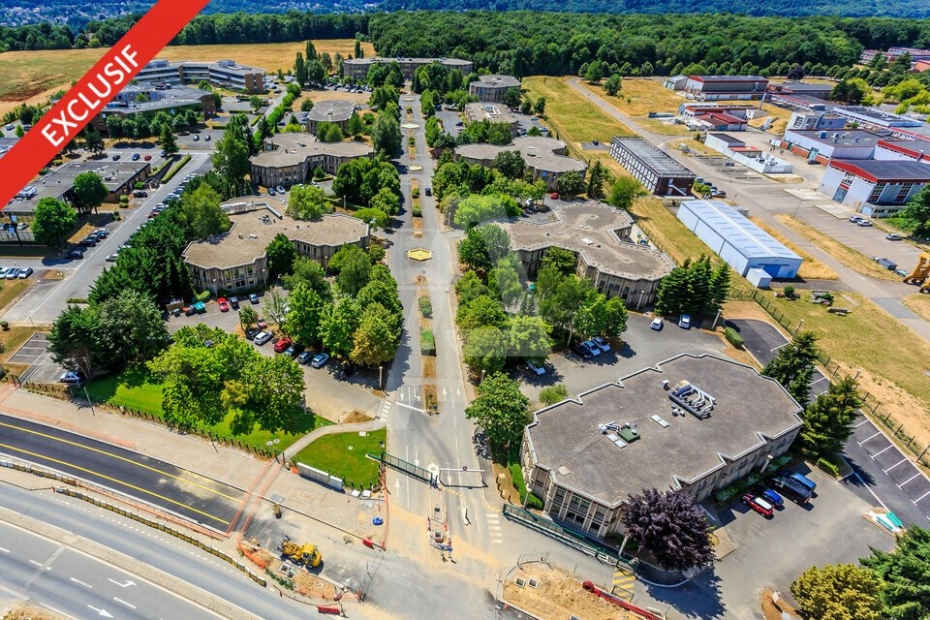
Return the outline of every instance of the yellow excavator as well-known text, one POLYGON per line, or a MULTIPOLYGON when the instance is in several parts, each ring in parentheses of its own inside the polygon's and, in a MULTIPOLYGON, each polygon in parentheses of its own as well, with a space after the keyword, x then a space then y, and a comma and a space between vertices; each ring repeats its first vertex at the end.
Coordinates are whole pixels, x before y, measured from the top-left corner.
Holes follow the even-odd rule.
POLYGON ((919 292, 924 293, 930 292, 930 266, 930 253, 921 253, 918 263, 910 274, 903 279, 904 283, 911 284, 916 284, 920 285, 919 292))
POLYGON ((283 556, 297 564, 303 564, 314 568, 319 566, 322 561, 322 556, 317 546, 309 543, 302 545, 296 544, 285 538, 281 545, 281 549, 283 556))

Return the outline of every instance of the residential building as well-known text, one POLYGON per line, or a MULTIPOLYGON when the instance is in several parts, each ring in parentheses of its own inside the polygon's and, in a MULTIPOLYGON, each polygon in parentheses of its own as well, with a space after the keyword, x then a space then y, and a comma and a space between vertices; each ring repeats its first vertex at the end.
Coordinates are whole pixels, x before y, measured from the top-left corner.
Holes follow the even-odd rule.
POLYGON ((477 97, 479 102, 496 103, 503 103, 504 97, 504 93, 508 90, 513 88, 520 89, 521 84, 520 80, 514 77, 506 75, 480 75, 478 79, 470 83, 468 89, 471 96, 477 97))
POLYGON ((689 98, 700 100, 728 100, 761 99, 764 95, 769 83, 768 79, 760 76, 710 76, 690 75, 683 89, 685 94, 689 98))
POLYGON ((264 93, 264 69, 242 65, 230 60, 219 60, 214 62, 192 61, 173 62, 163 59, 154 59, 145 65, 134 80, 138 82, 148 82, 166 84, 196 84, 205 79, 214 85, 243 91, 249 94, 264 93))
POLYGON ((630 137, 613 137, 610 149, 610 155, 622 165, 651 192, 658 195, 688 196, 695 178, 693 173, 664 152, 642 138, 630 137))
POLYGON ((376 64, 389 64, 394 62, 398 63, 405 80, 412 80, 414 74, 418 68, 437 62, 448 70, 457 69, 465 76, 473 72, 474 66, 471 61, 451 58, 385 58, 375 57, 373 58, 364 58, 348 59, 343 62, 343 76, 359 81, 366 81, 370 67, 376 64))
POLYGON ((154 88, 150 86, 128 85, 91 121, 99 132, 106 132, 106 118, 111 115, 126 117, 138 114, 152 115, 163 110, 171 115, 192 107, 206 119, 216 116, 214 93, 182 86, 170 86, 166 88, 154 88))
POLYGON ((832 114, 825 111, 811 112, 795 111, 792 114, 787 125, 787 129, 799 131, 831 131, 841 130, 845 127, 846 121, 844 117, 832 114))
POLYGON ((355 111, 355 103, 347 100, 330 100, 317 102, 307 115, 307 125, 309 133, 315 136, 317 133, 317 128, 320 123, 326 122, 334 124, 338 126, 344 135, 348 134, 347 128, 349 119, 355 111))
POLYGON ((922 72, 930 70, 930 60, 921 60, 914 64, 913 70, 917 72, 922 72))
POLYGON ((733 360, 707 355, 680 354, 653 367, 644 369, 537 411, 524 431, 520 459, 528 490, 542 500, 545 513, 558 523, 596 539, 622 535, 621 513, 628 497, 654 487, 661 491, 685 489, 699 501, 753 472, 763 472, 772 459, 786 453, 801 428, 802 408, 776 380, 761 375, 753 368, 733 360))
POLYGON ((874 159, 883 161, 888 160, 909 160, 922 162, 930 164, 930 145, 922 141, 890 139, 882 139, 877 143, 874 156, 874 159))
POLYGON ((361 157, 373 157, 374 149, 365 142, 351 141, 328 143, 319 142, 309 135, 300 133, 281 133, 265 140, 262 151, 251 157, 251 178, 253 182, 266 187, 288 186, 307 182, 315 169, 320 166, 327 174, 336 174, 340 165, 361 157))
POLYGON ((795 154, 820 163, 825 164, 831 159, 861 160, 872 159, 877 144, 882 137, 868 131, 852 129, 848 130, 830 131, 825 130, 815 131, 806 131, 786 129, 779 146, 783 149, 788 149, 795 154))
POLYGON ((866 215, 874 217, 888 217, 898 212, 926 185, 930 182, 930 165, 912 160, 856 161, 834 159, 829 162, 818 191, 830 197, 835 201, 850 206, 866 215))
POLYGON ((867 49, 862 52, 860 59, 860 64, 870 64, 877 54, 884 56, 889 63, 893 62, 898 58, 906 53, 910 55, 912 63, 918 61, 930 61, 930 50, 901 47, 891 47, 885 52, 872 49, 867 49))
POLYGON ((541 179, 545 181, 548 192, 555 190, 558 178, 566 172, 575 171, 585 175, 587 165, 582 161, 566 156, 567 148, 564 142, 553 138, 524 136, 515 138, 511 145, 501 146, 486 144, 472 144, 456 147, 455 152, 457 156, 463 158, 471 164, 477 164, 490 167, 495 157, 500 153, 506 151, 516 151, 521 154, 534 181, 541 179))
POLYGON ((652 304, 659 284, 675 266, 669 257, 654 248, 631 241, 632 219, 624 212, 604 203, 590 200, 556 207, 551 212, 504 222, 502 226, 510 236, 512 250, 517 253, 529 279, 534 279, 542 265, 542 260, 549 248, 558 247, 572 252, 577 257, 576 270, 578 275, 591 280, 595 288, 609 298, 622 297, 628 307, 639 309, 652 304))
POLYGON ((278 233, 283 233, 292 241, 299 256, 311 258, 325 267, 334 254, 345 245, 354 245, 367 249, 369 240, 369 224, 354 217, 343 214, 327 214, 317 220, 307 221, 294 220, 283 214, 284 204, 269 198, 267 202, 233 202, 224 204, 222 208, 229 213, 232 226, 228 232, 203 240, 191 242, 182 255, 189 269, 195 289, 232 293, 250 290, 266 285, 268 280, 266 248, 278 233))
POLYGON ((507 108, 502 105, 496 105, 489 103, 472 102, 465 105, 464 112, 466 122, 481 122, 485 120, 494 123, 505 124, 509 126, 513 135, 519 134, 520 125, 518 120, 507 108))
POLYGON ((742 276, 747 276, 751 270, 760 269, 773 278, 790 280, 796 277, 803 259, 754 223, 736 209, 721 201, 682 201, 677 212, 678 219, 735 270, 742 276))
POLYGON ((795 81, 787 81, 782 83, 770 83, 769 88, 770 94, 779 93, 787 95, 801 95, 813 97, 821 99, 826 99, 831 94, 834 87, 833 83, 814 83, 795 81))

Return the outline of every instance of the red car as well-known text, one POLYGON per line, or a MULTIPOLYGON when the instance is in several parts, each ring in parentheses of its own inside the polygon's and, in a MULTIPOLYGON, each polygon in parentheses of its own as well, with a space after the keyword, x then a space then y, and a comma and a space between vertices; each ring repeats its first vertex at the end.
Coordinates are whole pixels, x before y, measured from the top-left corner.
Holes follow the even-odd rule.
POLYGON ((742 498, 742 502, 758 513, 768 518, 772 517, 774 513, 774 508, 769 502, 762 498, 749 493, 745 493, 742 498))
POLYGON ((267 329, 268 326, 266 321, 262 318, 258 316, 257 322, 257 326, 258 328, 263 330, 267 329))
POLYGON ((280 353, 284 352, 287 348, 291 346, 292 342, 290 338, 285 336, 285 337, 275 343, 274 350, 276 353, 280 353))
POLYGON ((145 155, 143 159, 145 160, 143 161, 149 161, 153 158, 152 157, 151 155, 145 155))
POLYGON ((229 311, 229 305, 226 299, 221 297, 217 301, 219 308, 221 312, 225 312, 229 311))
POLYGON ((553 192, 551 195, 551 197, 554 201, 555 200, 559 199, 559 195, 557 192, 553 192))

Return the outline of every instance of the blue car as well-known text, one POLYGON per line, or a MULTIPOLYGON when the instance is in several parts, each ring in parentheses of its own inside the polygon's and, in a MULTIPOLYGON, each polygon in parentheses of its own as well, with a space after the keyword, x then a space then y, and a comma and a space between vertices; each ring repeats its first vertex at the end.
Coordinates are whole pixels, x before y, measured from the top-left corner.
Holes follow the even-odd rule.
POLYGON ((759 485, 757 485, 752 488, 753 493, 761 497, 777 508, 783 508, 784 504, 783 498, 776 491, 759 485))
POLYGON ((811 491, 816 490, 816 483, 800 473, 790 470, 782 470, 778 472, 778 476, 790 478, 803 485, 811 491))

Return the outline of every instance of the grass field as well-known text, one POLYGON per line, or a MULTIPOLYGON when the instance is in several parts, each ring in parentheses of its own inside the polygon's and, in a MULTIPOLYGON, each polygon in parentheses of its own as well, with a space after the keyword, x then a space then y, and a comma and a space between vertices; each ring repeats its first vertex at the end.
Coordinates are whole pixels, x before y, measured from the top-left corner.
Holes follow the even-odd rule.
POLYGON ((20 280, 4 280, 0 285, 0 309, 4 309, 30 286, 33 280, 20 280))
POLYGON ((755 218, 749 218, 756 224, 801 257, 804 261, 798 272, 799 277, 806 280, 814 279, 831 280, 838 280, 838 274, 833 270, 814 258, 808 253, 789 241, 783 236, 772 228, 755 218))
POLYGON ((794 230, 825 251, 849 268, 863 275, 891 281, 899 281, 900 277, 891 272, 857 251, 788 215, 775 215, 777 220, 794 230))
POLYGON ((904 297, 902 301, 907 308, 925 320, 930 321, 930 295, 923 293, 914 293, 904 297))
POLYGON ((357 432, 325 435, 315 440, 295 455, 295 461, 327 472, 341 478, 347 483, 355 483, 355 485, 371 485, 378 482, 379 463, 366 457, 366 453, 378 454, 381 450, 380 443, 386 441, 386 429, 367 432, 363 437, 357 432))
POLYGON ((702 254, 712 255, 712 251, 669 210, 665 207, 660 199, 651 196, 636 200, 630 211, 637 223, 651 240, 673 259, 679 266, 687 259, 697 259, 702 254))
MULTIPOLYGON (((52 50, 7 52, 0 55, 0 73, 4 78, 0 83, 0 115, 27 99, 31 103, 43 101, 59 89, 70 87, 71 83, 81 77, 104 53, 104 49, 83 49, 79 50, 52 50)), ((243 64, 261 67, 268 71, 286 70, 292 68, 297 51, 304 52, 305 42, 288 43, 236 45, 172 46, 163 49, 157 57, 175 61, 186 60, 212 61, 228 58, 233 59, 243 64)), ((353 54, 354 38, 314 41, 317 52, 339 53, 346 56, 353 54)), ((364 43, 365 56, 375 56, 374 50, 370 43, 364 43)))
MULTIPOLYGON (((162 408, 163 394, 163 385, 153 378, 149 373, 141 371, 126 371, 120 374, 108 376, 88 382, 87 391, 95 401, 105 402, 114 407, 124 407, 138 411, 148 413, 160 418, 165 414, 162 408)), ((278 433, 273 433, 256 428, 248 435, 233 435, 229 427, 234 414, 230 413, 225 420, 207 429, 222 437, 231 438, 255 448, 266 448, 266 442, 272 439, 281 439, 278 449, 283 450, 295 441, 315 428, 332 423, 318 415, 310 415, 303 417, 295 427, 278 433)))

